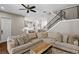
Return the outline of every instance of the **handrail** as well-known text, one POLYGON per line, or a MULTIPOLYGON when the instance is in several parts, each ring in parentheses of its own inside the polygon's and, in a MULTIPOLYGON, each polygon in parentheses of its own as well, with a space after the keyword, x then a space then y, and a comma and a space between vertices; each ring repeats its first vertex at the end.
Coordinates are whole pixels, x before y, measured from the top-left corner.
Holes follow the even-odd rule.
POLYGON ((59 15, 61 14, 62 17, 62 11, 63 13, 62 9, 53 19, 49 21, 49 23, 45 26, 44 27, 44 28, 52 22, 50 21, 53 21, 57 16, 61 17, 59 15))
POLYGON ((50 24, 51 25, 47 28, 49 29, 49 27, 50 27, 56 23, 59 19, 60 19, 62 18, 58 18, 54 23, 50 24))
MULTIPOLYGON (((79 7, 79 5, 78 5, 76 6, 75 6, 67 8, 61 9, 64 10, 71 9, 72 8, 79 7)), ((62 10, 57 10, 60 11, 62 10)))
POLYGON ((57 16, 62 12, 60 12, 51 20, 50 21, 47 25, 57 16))
POLYGON ((63 19, 61 19, 63 15, 61 15, 61 17, 57 19, 51 24, 50 25, 48 28, 48 29, 52 27, 51 26, 55 24, 57 21, 61 21, 63 19))
POLYGON ((44 28, 55 18, 59 13, 60 15, 60 12, 51 20, 50 21, 45 27, 44 25, 44 28))

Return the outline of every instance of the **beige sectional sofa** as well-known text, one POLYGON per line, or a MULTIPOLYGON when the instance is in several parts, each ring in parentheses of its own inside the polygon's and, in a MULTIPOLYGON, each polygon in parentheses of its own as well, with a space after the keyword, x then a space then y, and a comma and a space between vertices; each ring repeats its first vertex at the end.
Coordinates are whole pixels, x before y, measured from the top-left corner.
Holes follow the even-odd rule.
MULTIPOLYGON (((68 37, 64 39, 63 35, 57 32, 50 32, 52 33, 48 32, 50 33, 46 32, 41 32, 37 33, 31 33, 25 34, 27 33, 23 34, 9 38, 7 40, 7 48, 8 52, 14 54, 19 53, 17 54, 22 53, 29 51, 31 47, 38 43, 39 42, 40 42, 44 41, 53 45, 53 48, 57 48, 65 51, 69 53, 78 53, 79 51, 78 41, 79 37, 78 35, 71 35, 71 34, 66 36, 68 37)), ((53 50, 52 54, 54 52, 55 54, 55 50, 53 50)))
MULTIPOLYGON (((50 32, 48 33, 48 37, 45 38, 41 38, 44 41, 48 43, 51 43, 53 45, 54 48, 53 48, 53 51, 55 54, 56 52, 58 53, 57 51, 58 51, 57 49, 59 49, 62 50, 62 52, 59 53, 64 53, 65 52, 65 53, 79 53, 79 46, 78 45, 79 36, 75 34, 65 34, 65 35, 62 35, 61 33, 58 33, 58 32, 50 32), (57 48, 56 50, 55 48, 57 48), (65 51, 63 52, 63 51, 65 51)), ((40 34, 41 35, 41 34, 40 34)), ((43 35, 44 35, 44 34, 43 35)))
POLYGON ((79 36, 74 34, 72 35, 72 34, 66 34, 66 35, 63 35, 59 33, 52 32, 48 34, 48 37, 51 37, 55 39, 55 42, 53 43, 52 44, 55 47, 57 48, 65 51, 69 53, 79 53, 79 46, 78 45, 79 36), (56 40, 56 39, 58 39, 56 40), (54 37, 55 37, 55 38, 54 37))
POLYGON ((10 38, 7 39, 7 49, 9 53, 14 54, 16 54, 19 53, 17 54, 27 52, 30 48, 32 46, 37 43, 42 41, 43 40, 39 40, 36 35, 36 33, 31 33, 27 34, 21 34, 23 35, 14 36, 10 38))

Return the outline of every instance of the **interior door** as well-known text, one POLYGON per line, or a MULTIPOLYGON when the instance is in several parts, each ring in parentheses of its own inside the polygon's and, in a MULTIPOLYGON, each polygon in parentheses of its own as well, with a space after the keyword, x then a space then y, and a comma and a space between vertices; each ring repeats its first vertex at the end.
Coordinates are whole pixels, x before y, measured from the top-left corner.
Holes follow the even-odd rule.
POLYGON ((2 17, 1 20, 1 40, 2 42, 7 41, 7 38, 10 37, 11 37, 11 18, 2 17))

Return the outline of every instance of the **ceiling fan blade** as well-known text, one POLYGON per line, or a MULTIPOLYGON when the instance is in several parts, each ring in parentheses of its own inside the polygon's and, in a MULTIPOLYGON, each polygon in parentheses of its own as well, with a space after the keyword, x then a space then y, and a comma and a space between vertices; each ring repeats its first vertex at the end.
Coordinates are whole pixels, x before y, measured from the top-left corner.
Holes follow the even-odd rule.
POLYGON ((27 10, 25 9, 18 9, 21 10, 27 10))
POLYGON ((29 10, 27 10, 27 13, 29 13, 29 10))
POLYGON ((29 11, 36 12, 35 10, 31 10, 29 11))
POLYGON ((20 4, 27 9, 29 8, 24 5, 24 4, 20 4))
POLYGON ((32 6, 31 8, 30 6, 30 9, 34 9, 35 7, 36 6, 32 6))

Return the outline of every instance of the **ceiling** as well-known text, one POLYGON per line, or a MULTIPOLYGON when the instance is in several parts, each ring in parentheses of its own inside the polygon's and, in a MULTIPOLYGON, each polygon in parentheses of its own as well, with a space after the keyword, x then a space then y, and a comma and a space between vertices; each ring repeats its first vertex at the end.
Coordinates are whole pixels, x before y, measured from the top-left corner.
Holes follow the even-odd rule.
MULTIPOLYGON (((41 15, 46 13, 46 14, 50 12, 56 12, 54 11, 59 10, 70 7, 77 5, 75 4, 28 4, 31 6, 36 6, 36 8, 34 10, 38 11, 35 13, 30 11, 29 13, 25 13, 27 12, 24 10, 18 10, 21 8, 25 8, 20 4, 0 4, 0 8, 0 11, 11 13, 20 15, 25 16, 31 15, 35 16, 36 15, 40 15, 41 17, 41 15), (3 8, 1 8, 1 7, 5 7, 3 8), (42 12, 46 11, 45 12, 45 13, 42 12)), ((25 4, 26 6, 28 5, 26 4, 25 4)))

